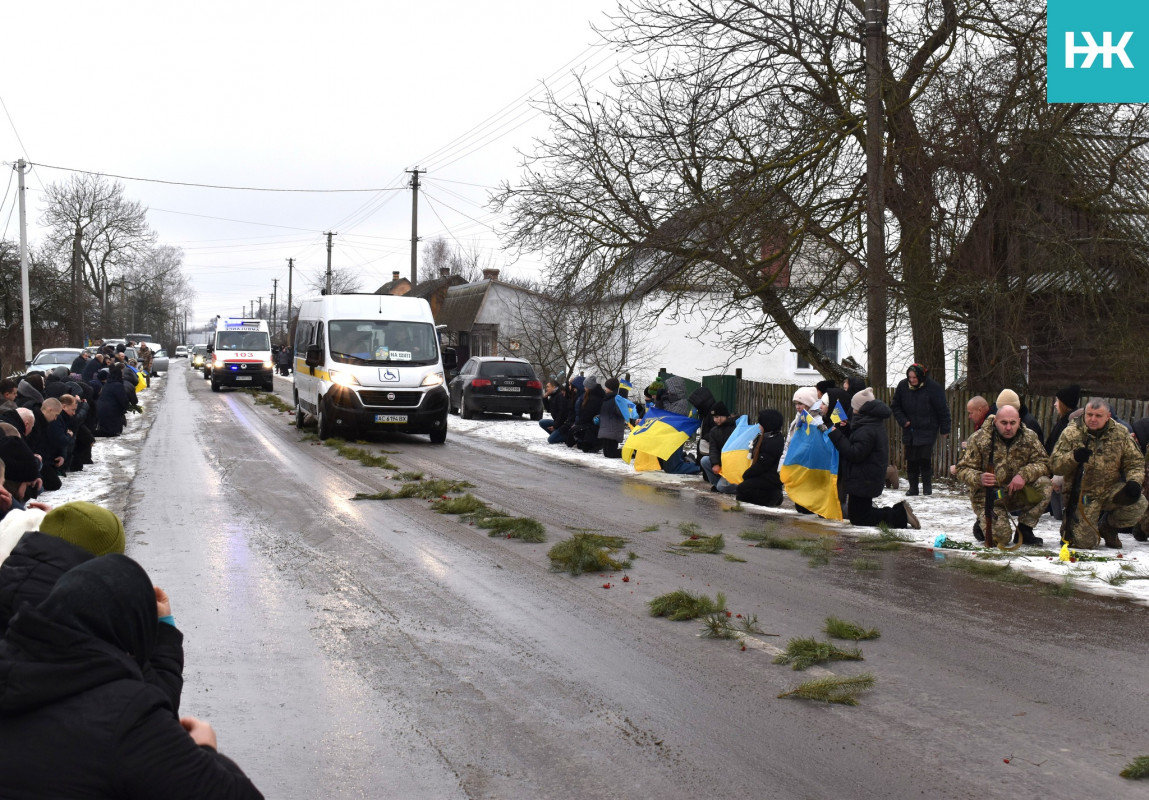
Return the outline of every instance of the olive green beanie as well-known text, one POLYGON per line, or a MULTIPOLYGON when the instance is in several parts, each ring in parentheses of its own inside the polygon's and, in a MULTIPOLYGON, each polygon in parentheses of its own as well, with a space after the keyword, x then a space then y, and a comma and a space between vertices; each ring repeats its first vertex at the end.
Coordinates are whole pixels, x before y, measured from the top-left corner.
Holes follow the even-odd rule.
POLYGON ((89 502, 75 501, 58 506, 46 514, 39 527, 40 531, 67 541, 97 556, 113 553, 123 554, 125 549, 125 534, 123 524, 116 514, 89 502))

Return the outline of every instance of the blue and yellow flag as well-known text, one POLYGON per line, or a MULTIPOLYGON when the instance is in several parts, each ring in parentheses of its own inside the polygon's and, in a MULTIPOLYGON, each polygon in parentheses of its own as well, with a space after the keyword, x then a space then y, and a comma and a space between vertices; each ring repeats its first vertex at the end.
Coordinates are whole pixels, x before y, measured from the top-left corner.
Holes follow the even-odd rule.
POLYGON ((804 421, 795 431, 789 444, 783 465, 780 470, 780 477, 791 500, 826 519, 839 520, 843 519, 836 486, 839 463, 839 455, 827 433, 804 421))
POLYGON ((616 393, 614 400, 622 415, 624 420, 628 423, 634 423, 638 418, 637 407, 632 401, 616 393))
POLYGON ((624 462, 629 463, 635 460, 635 453, 641 453, 661 459, 669 459, 679 447, 693 435, 699 426, 699 420, 659 409, 649 409, 641 423, 633 428, 622 447, 621 455, 624 462))
POLYGON ((836 425, 847 420, 848 416, 841 404, 841 402, 837 401, 833 410, 830 415, 831 421, 836 425))
POLYGON ((758 423, 750 424, 745 414, 737 420, 736 427, 722 447, 721 462, 721 477, 733 484, 741 484, 744 473, 751 463, 754 442, 760 431, 758 423))

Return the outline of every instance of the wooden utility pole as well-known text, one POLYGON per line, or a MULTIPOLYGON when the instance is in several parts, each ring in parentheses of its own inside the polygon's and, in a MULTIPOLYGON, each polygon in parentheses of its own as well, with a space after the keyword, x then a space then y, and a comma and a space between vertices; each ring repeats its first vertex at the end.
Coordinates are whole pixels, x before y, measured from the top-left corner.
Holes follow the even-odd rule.
POLYGON ((32 348, 30 306, 29 266, 28 259, 25 190, 25 176, 26 163, 23 159, 19 159, 15 167, 18 173, 18 196, 20 240, 21 288, 22 296, 25 362, 31 362, 33 357, 32 348))
POLYGON ((332 237, 339 234, 330 232, 326 232, 327 242, 327 258, 326 287, 325 294, 330 295, 332 291, 332 237))
POLYGON ((412 190, 412 219, 411 252, 410 283, 412 288, 417 284, 417 275, 418 215, 418 203, 419 175, 427 172, 416 168, 408 171, 413 177, 410 185, 412 190))
POLYGON ((277 324, 277 288, 278 280, 276 277, 273 281, 273 291, 271 297, 271 326, 272 334, 274 335, 278 333, 277 324))
POLYGON ((290 324, 290 318, 292 307, 292 294, 293 258, 288 258, 289 271, 288 297, 286 315, 286 321, 288 329, 288 340, 291 341, 290 324))
POLYGON ((884 255, 884 114, 881 90, 881 70, 885 31, 884 0, 866 0, 864 34, 866 79, 867 228, 867 369, 870 386, 885 387, 887 382, 887 310, 886 267, 884 255))

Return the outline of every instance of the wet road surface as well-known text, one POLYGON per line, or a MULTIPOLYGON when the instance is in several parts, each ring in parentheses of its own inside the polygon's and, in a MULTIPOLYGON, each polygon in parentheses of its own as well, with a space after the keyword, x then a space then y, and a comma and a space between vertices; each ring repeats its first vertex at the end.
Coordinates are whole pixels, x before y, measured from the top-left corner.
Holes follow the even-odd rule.
POLYGON ((826 567, 811 568, 797 552, 746 547, 737 532, 764 524, 763 514, 723 513, 724 499, 596 472, 454 433, 439 447, 420 437, 396 435, 369 444, 405 469, 476 483, 473 493, 505 512, 538 518, 549 530, 546 545, 503 540, 430 510, 423 499, 351 502, 352 494, 397 487, 389 471, 361 466, 301 437, 285 415, 238 392, 211 393, 207 382, 176 361, 141 458, 127 514, 129 551, 172 596, 175 621, 187 636, 183 711, 212 721, 224 752, 234 757, 269 797, 777 797, 1118 797, 1132 788, 1116 774, 1132 757, 1149 752, 1145 608, 1092 597, 1054 598, 1031 587, 1006 587, 940 568, 931 554, 914 551, 872 554, 884 569, 859 572, 848 539, 826 567), (833 674, 874 673, 878 685, 853 708, 775 698, 811 674, 772 664, 769 650, 792 636, 817 636, 829 614, 881 629, 881 639, 861 643, 866 662, 830 664, 833 674), (700 625, 650 618, 644 604, 653 597, 679 588, 727 596, 730 609, 758 616, 761 628, 780 637, 757 637, 749 648, 698 637, 700 625), (638 556, 625 585, 619 575, 572 577, 548 570, 547 549, 580 527, 626 536, 638 556), (706 534, 723 533, 737 564, 715 555, 669 553, 681 522, 697 522, 706 534))

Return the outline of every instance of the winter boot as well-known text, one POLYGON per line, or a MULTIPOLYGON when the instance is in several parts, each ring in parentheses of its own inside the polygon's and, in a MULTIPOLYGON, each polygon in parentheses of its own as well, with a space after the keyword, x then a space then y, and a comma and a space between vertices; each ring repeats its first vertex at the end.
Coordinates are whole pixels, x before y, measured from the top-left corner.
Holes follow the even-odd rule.
POLYGON ((906 523, 908 527, 917 530, 921 528, 920 522, 912 510, 908 502, 902 501, 901 505, 903 508, 906 518, 906 523))
POLYGON ((1022 545, 1040 546, 1043 544, 1043 539, 1039 537, 1034 536, 1032 527, 1024 524, 1018 524, 1014 542, 1020 541, 1022 545))
POLYGON ((1117 529, 1109 523, 1107 514, 1103 514, 1098 525, 1098 532, 1100 537, 1104 542, 1107 547, 1119 550, 1122 546, 1117 529))
POLYGON ((974 523, 973 530, 973 534, 976 540, 980 542, 984 542, 985 537, 980 524, 980 520, 974 523))
POLYGON ((1141 542, 1149 541, 1149 531, 1146 530, 1147 521, 1144 519, 1133 528, 1132 534, 1135 540, 1141 542))
POLYGON ((907 463, 907 476, 909 487, 906 493, 907 496, 915 496, 919 494, 919 483, 920 471, 916 464, 907 463))
POLYGON ((932 495, 932 471, 923 471, 922 476, 922 493, 925 495, 932 495))

